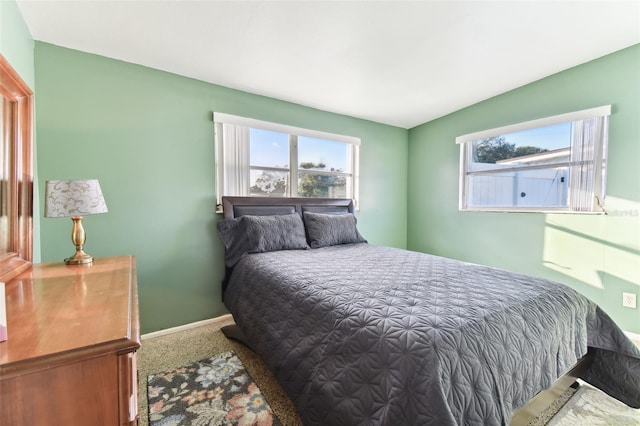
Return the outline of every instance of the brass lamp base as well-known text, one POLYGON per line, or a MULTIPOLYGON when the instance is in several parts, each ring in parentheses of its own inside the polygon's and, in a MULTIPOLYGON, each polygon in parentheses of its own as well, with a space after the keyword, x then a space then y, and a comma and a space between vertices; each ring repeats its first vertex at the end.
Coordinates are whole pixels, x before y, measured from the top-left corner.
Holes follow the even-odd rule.
POLYGON ((66 265, 70 265, 91 264, 93 261, 93 257, 85 253, 81 250, 74 253, 76 254, 64 260, 64 261, 66 265))
POLYGON ((73 243, 76 247, 76 253, 64 261, 66 265, 72 265, 91 264, 93 261, 93 257, 87 254, 83 250, 83 248, 86 238, 84 229, 82 225, 82 216, 75 216, 71 218, 73 222, 71 238, 73 243))

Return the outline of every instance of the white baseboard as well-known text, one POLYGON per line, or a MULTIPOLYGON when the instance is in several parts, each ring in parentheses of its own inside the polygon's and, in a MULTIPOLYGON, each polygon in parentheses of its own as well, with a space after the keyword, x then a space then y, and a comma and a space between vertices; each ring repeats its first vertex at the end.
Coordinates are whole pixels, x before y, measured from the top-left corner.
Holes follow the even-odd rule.
POLYGON ((633 332, 624 331, 625 334, 635 343, 640 347, 640 334, 632 333, 633 332))
POLYGON ((233 318, 231 314, 226 314, 221 316, 214 318, 191 323, 157 331, 141 335, 141 340, 150 339, 178 332, 183 331, 202 326, 233 321, 233 318))

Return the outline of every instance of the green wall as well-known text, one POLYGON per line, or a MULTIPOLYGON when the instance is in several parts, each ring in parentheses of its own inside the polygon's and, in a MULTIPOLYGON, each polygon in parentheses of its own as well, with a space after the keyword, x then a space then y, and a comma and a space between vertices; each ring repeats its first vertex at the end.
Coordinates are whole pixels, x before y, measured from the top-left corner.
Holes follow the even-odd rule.
MULTIPOLYGON (((97 257, 132 253, 137 259, 142 333, 215 317, 227 312, 220 300, 220 283, 223 277, 223 249, 216 231, 214 149, 212 110, 361 138, 359 230, 373 243, 406 248, 406 214, 408 134, 407 130, 329 113, 214 85, 168 73, 36 41, 37 125, 40 187, 43 192, 45 179, 99 178, 110 213, 85 217, 84 223, 87 234, 86 252, 97 257)), ((41 218, 42 261, 59 261, 73 253, 74 248, 70 241, 71 220, 41 218)))
POLYGON ((603 307, 625 330, 640 334, 640 309, 622 308, 622 292, 636 292, 640 304, 640 44, 576 67, 482 102, 409 130, 408 229, 407 248, 554 279, 575 288, 603 307), (605 205, 608 215, 594 215, 458 212, 459 147, 455 143, 455 137, 462 134, 611 103, 613 110, 610 121, 608 179, 605 205))
POLYGON ((2 0, 0 3, 0 52, 9 62, 31 89, 34 90, 34 60, 33 56, 34 42, 15 1, 11 0, 2 0))

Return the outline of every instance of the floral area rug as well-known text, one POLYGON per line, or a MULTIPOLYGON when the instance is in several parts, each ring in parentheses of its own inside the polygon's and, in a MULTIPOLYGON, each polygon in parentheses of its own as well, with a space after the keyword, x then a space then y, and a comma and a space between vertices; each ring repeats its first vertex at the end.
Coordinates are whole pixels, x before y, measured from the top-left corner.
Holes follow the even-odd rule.
POLYGON ((151 426, 176 426, 191 425, 195 426, 242 425, 272 426, 281 425, 264 396, 247 372, 236 354, 231 351, 164 373, 148 375, 148 390, 149 422, 151 426))

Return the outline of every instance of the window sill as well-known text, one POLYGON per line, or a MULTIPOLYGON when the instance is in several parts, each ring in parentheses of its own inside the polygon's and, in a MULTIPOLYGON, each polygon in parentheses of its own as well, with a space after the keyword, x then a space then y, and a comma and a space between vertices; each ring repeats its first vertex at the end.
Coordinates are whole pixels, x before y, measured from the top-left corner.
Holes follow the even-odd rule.
POLYGON ((523 209, 501 208, 464 208, 457 211, 464 212, 480 212, 503 213, 530 213, 553 214, 565 214, 588 215, 607 215, 606 211, 576 211, 565 209, 546 209, 542 208, 538 209, 523 209))

